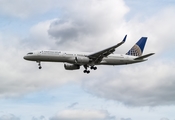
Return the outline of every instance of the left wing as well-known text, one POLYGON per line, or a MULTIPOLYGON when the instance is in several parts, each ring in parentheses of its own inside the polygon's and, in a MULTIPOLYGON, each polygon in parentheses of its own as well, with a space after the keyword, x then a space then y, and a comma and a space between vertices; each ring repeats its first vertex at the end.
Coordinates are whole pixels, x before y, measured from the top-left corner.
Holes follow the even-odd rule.
POLYGON ((95 53, 91 54, 86 57, 88 57, 94 61, 95 63, 99 63, 103 58, 104 57, 106 57, 115 51, 115 49, 121 45, 126 41, 127 35, 126 34, 123 40, 121 40, 123 41, 113 46, 108 48, 95 53))

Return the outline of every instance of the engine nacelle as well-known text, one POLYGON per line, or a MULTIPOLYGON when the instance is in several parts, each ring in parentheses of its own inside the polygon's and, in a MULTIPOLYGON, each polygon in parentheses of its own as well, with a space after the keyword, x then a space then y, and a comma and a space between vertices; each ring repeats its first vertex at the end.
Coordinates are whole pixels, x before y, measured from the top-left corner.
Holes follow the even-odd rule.
POLYGON ((77 63, 79 63, 82 64, 80 63, 85 64, 90 62, 90 59, 87 57, 81 57, 77 56, 76 58, 75 56, 75 62, 77 63))
POLYGON ((67 70, 75 70, 80 69, 80 66, 79 65, 69 64, 64 64, 64 68, 67 70))

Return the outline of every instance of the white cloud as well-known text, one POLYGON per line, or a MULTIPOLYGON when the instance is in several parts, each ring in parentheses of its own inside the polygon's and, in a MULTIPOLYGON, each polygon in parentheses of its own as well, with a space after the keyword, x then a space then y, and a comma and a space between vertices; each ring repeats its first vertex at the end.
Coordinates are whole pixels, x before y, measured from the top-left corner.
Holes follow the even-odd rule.
MULTIPOLYGON (((10 0, 1 0, 0 3, 0 13, 4 15, 12 16, 22 18, 27 18, 46 13, 52 11, 56 10, 58 11, 57 14, 66 14, 68 9, 68 12, 82 10, 78 12, 85 12, 87 13, 78 17, 82 17, 80 18, 86 17, 86 14, 92 14, 91 18, 96 17, 98 16, 93 16, 92 12, 101 12, 100 16, 99 17, 104 14, 108 15, 108 13, 107 11, 102 13, 101 10, 101 6, 102 6, 106 5, 107 6, 102 8, 105 10, 111 7, 112 5, 113 7, 111 8, 115 8, 115 10, 120 10, 118 13, 122 13, 121 14, 125 11, 120 11, 122 10, 120 9, 124 6, 121 5, 125 3, 121 0, 117 0, 119 1, 112 0, 112 2, 108 2, 104 0, 99 1, 89 0, 80 1, 82 0, 68 0, 64 1, 64 0, 39 0, 35 1, 33 0, 28 0, 22 1, 24 0, 14 0, 16 1, 12 4, 10 0), (73 5, 71 3, 77 3, 73 5), (86 10, 89 9, 89 11, 86 10), (110 4, 113 3, 115 4, 110 4), (121 6, 119 6, 120 4, 121 6)), ((115 15, 109 14, 113 16, 115 15)))
POLYGON ((57 115, 50 119, 51 120, 109 120, 114 117, 110 117, 108 112, 107 111, 91 110, 65 110, 61 112, 57 114, 57 115))
MULTIPOLYGON (((85 51, 97 51, 114 44, 122 39, 125 34, 128 33, 127 43, 117 50, 118 53, 126 53, 131 46, 142 36, 148 36, 148 42, 144 52, 155 52, 159 55, 163 51, 170 52, 169 48, 174 49, 174 38, 175 36, 173 32, 175 25, 173 21, 175 21, 175 17, 173 16, 175 12, 174 8, 171 8, 163 10, 157 15, 151 17, 144 20, 139 20, 139 18, 133 18, 127 21, 125 18, 129 9, 122 0, 117 1, 113 0, 109 1, 101 0, 102 1, 86 0, 83 1, 79 0, 69 1, 69 0, 59 4, 63 12, 63 17, 41 22, 30 28, 30 37, 25 39, 26 40, 16 42, 17 38, 10 37, 12 46, 6 45, 4 41, 3 35, 1 35, 0 44, 0 50, 7 52, 0 61, 1 61, 1 67, 4 71, 0 71, 1 77, 1 97, 19 95, 45 88, 50 88, 53 86, 59 86, 71 82, 83 81, 83 83, 86 88, 94 94, 102 97, 119 101, 126 104, 139 106, 156 105, 165 105, 174 104, 174 98, 170 96, 174 93, 169 89, 174 87, 174 76, 172 72, 174 67, 174 61, 167 61, 167 63, 161 62, 156 63, 157 61, 150 64, 145 63, 143 66, 135 65, 125 68, 127 67, 120 68, 117 74, 117 81, 116 79, 116 75, 110 72, 111 76, 106 77, 106 75, 101 78, 97 77, 104 71, 97 71, 94 76, 98 80, 94 80, 95 78, 88 77, 90 80, 85 81, 83 80, 88 78, 80 74, 83 72, 71 71, 65 71, 62 64, 58 65, 54 63, 43 63, 44 70, 40 71, 37 71, 37 64, 25 61, 21 58, 29 51, 35 49, 51 49, 85 51), (168 85, 163 81, 170 80, 168 85), (105 81, 105 84, 101 84, 101 81, 105 81), (71 4, 72 2, 76 2, 76 4, 71 4), (117 90, 115 91, 111 90, 110 88, 117 90), (14 53, 17 57, 13 57, 14 53), (140 103, 136 101, 140 99, 140 103), (139 98, 137 100, 133 97, 139 98), (140 70, 144 70, 141 73, 140 70), (163 98, 165 97, 169 100, 163 98)), ((9 11, 17 12, 11 7, 9 11)), ((14 4, 15 8, 19 3, 19 1, 14 4)), ((47 6, 52 6, 52 0, 47 6)), ((44 6, 45 11, 51 8, 46 6, 46 10, 44 6)), ((156 59, 156 55, 149 59, 156 59)), ((3 5, 9 4, 7 0, 3 5)), ((111 72, 111 68, 107 70, 111 72)), ((33 12, 29 10, 31 14, 33 12)), ((119 68, 115 68, 113 71, 119 68)), ((30 3, 28 6, 31 7, 30 3)))
MULTIPOLYGON (((78 48, 84 50, 92 49, 96 49, 100 46, 105 46, 110 43, 109 38, 116 38, 121 36, 115 33, 121 33, 128 32, 129 36, 128 37, 128 42, 134 44, 139 37, 144 36, 148 36, 148 40, 147 45, 145 49, 145 53, 150 52, 155 52, 157 55, 153 56, 153 59, 156 59, 159 54, 170 52, 174 47, 174 36, 173 29, 175 28, 174 19, 175 9, 173 8, 164 9, 158 14, 144 20, 139 20, 139 18, 135 18, 128 21, 124 21, 124 15, 127 11, 127 7, 124 6, 120 9, 126 11, 121 14, 123 15, 114 16, 110 17, 111 14, 117 14, 118 11, 112 7, 111 8, 105 7, 106 5, 104 1, 101 1, 102 3, 100 7, 96 4, 91 3, 92 6, 89 8, 68 8, 72 10, 71 14, 76 13, 75 15, 73 14, 70 21, 62 21, 59 19, 52 23, 49 30, 49 34, 54 37, 59 41, 63 40, 66 44, 60 44, 64 46, 68 45, 73 48, 78 48), (105 11, 107 13, 112 11, 112 13, 105 16, 101 14, 105 11), (82 16, 87 12, 87 19, 81 19, 86 17, 82 16), (93 48, 88 46, 94 46, 94 43, 96 43, 99 45, 93 48), (93 14, 91 10, 95 5, 97 9, 93 9, 93 14), (101 16, 98 18, 94 18, 94 16, 101 16), (84 44, 82 46, 81 43, 83 40, 84 44), (89 25, 85 27, 81 25, 89 25), (94 42, 89 42, 90 41, 96 41, 94 42), (115 23, 117 24, 115 27, 115 23), (103 42, 99 41, 103 40, 103 42), (121 22, 121 24, 118 23, 121 22), (83 46, 83 48, 80 47, 83 46)), ((101 78, 96 77, 97 81, 92 78, 92 80, 87 80, 83 83, 91 93, 98 95, 105 98, 116 100, 128 105, 141 106, 169 105, 175 104, 174 102, 173 102, 175 98, 171 96, 175 93, 171 90, 174 88, 174 77, 173 70, 175 66, 173 61, 169 60, 167 63, 162 60, 157 60, 151 64, 144 63, 146 64, 142 66, 137 66, 137 65, 125 68, 119 70, 117 78, 118 80, 115 79, 116 73, 108 78, 104 76, 101 78), (105 80, 104 84, 100 83, 105 80), (166 83, 168 78, 168 84, 166 83)), ((112 6, 112 2, 107 5, 112 6)), ((115 42, 113 39, 110 41, 115 42)), ((126 48, 129 48, 127 44, 126 48)))
POLYGON ((30 28, 30 33, 29 37, 24 40, 24 44, 25 43, 27 48, 32 49, 37 49, 35 50, 44 49, 51 49, 55 48, 56 44, 55 46, 55 43, 48 34, 48 32, 47 32, 51 23, 55 20, 53 19, 54 20, 50 20, 42 22, 41 22, 35 25, 30 28))
POLYGON ((29 50, 33 50, 32 48, 28 47, 24 41, 22 43, 19 39, 21 38, 16 38, 12 36, 7 38, 6 38, 1 35, 0 42, 0 50, 2 51, 6 51, 1 54, 0 64, 1 68, 0 75, 0 83, 1 81, 0 88, 0 96, 1 98, 8 97, 20 96, 33 91, 37 91, 44 88, 50 88, 58 86, 65 84, 69 82, 77 82, 80 80, 78 74, 80 74, 81 73, 77 71, 77 75, 74 73, 69 71, 65 71, 64 68, 63 64, 59 64, 51 63, 48 64, 42 63, 44 69, 42 70, 38 70, 38 68, 37 63, 33 62, 29 62, 24 60, 23 57, 29 50), (12 44, 8 44, 4 42, 6 39, 10 39, 12 44), (51 70, 53 72, 47 72, 51 70), (67 77, 66 74, 70 74, 67 77))
MULTIPOLYGON (((29 35, 26 39, 21 39, 20 37, 12 36, 9 34, 0 34, 0 51, 5 51, 1 53, 0 65, 1 69, 0 74, 0 98, 19 96, 45 89, 51 89, 55 87, 59 87, 69 83, 82 83, 82 88, 96 96, 111 100, 118 101, 126 105, 135 106, 150 106, 173 105, 175 104, 174 90, 175 84, 175 76, 173 71, 175 67, 174 57, 172 52, 174 51, 175 43, 174 39, 175 37, 174 30, 175 32, 175 8, 167 8, 152 16, 142 15, 128 19, 124 18, 129 14, 129 8, 125 4, 123 0, 112 0, 108 1, 104 0, 49 0, 27 1, 17 0, 12 4, 10 0, 0 0, 0 13, 4 15, 9 16, 28 19, 28 18, 50 12, 54 9, 61 13, 61 17, 45 21, 41 21, 37 24, 31 27, 29 35), (62 62, 61 64, 51 63, 42 63, 44 69, 40 70, 37 69, 37 63, 24 61, 23 57, 27 52, 38 49, 53 49, 64 50, 87 51, 97 51, 117 43, 123 38, 125 34, 128 34, 127 42, 121 47, 116 50, 116 53, 126 53, 141 36, 148 36, 148 41, 144 53, 155 52, 157 53, 146 62, 136 65, 116 67, 99 67, 98 71, 94 71, 88 76, 82 73, 82 69, 79 71, 65 71, 62 62)), ((112 120, 116 118, 108 114, 108 111, 92 110, 81 110, 65 110, 60 112, 49 120, 77 120, 81 119, 96 120, 112 120)), ((12 115, 5 115, 0 117, 3 120, 19 120, 20 118, 12 115)), ((64 105, 73 109, 77 104, 76 102, 70 105, 71 102, 64 105)), ((132 120, 123 115, 121 120, 132 120)), ((47 119, 42 116, 40 117, 33 117, 33 119, 47 119)), ((163 118, 160 120, 168 120, 167 118, 163 118)), ((16 110, 20 112, 23 108, 16 110)))
POLYGON ((175 25, 173 21, 175 20, 175 16, 172 15, 175 14, 175 9, 170 7, 162 10, 157 14, 149 18, 146 18, 144 22, 140 22, 136 20, 134 23, 129 24, 129 27, 131 31, 134 27, 135 28, 137 29, 134 29, 133 34, 144 35, 148 36, 149 42, 148 40, 148 44, 150 44, 150 46, 148 46, 148 48, 155 52, 161 54, 159 53, 166 51, 167 53, 169 49, 167 48, 174 48, 174 43, 175 43, 173 39, 175 36, 173 32, 174 27, 175 25))
POLYGON ((124 66, 119 68, 115 67, 116 68, 108 68, 108 70, 104 70, 105 74, 101 74, 100 77, 93 78, 89 80, 85 80, 83 84, 88 89, 86 90, 92 93, 104 98, 116 100, 121 102, 127 105, 136 106, 144 106, 175 105, 174 101, 175 97, 173 97, 174 92, 173 90, 175 86, 175 76, 173 70, 175 66, 175 64, 172 60, 170 63, 162 62, 161 62, 157 60, 151 63, 143 63, 139 65, 124 66), (106 74, 110 74, 110 76, 106 77, 105 76, 106 74), (113 71, 112 73, 110 72, 113 71))
MULTIPOLYGON (((128 38, 125 46, 125 48, 129 48, 129 43, 133 45, 139 38, 143 36, 147 36, 148 38, 147 52, 155 52, 159 54, 163 52, 169 48, 174 48, 174 42, 173 38, 175 37, 173 31, 175 25, 173 21, 175 20, 174 13, 175 15, 175 10, 173 7, 165 8, 155 15, 148 18, 147 16, 134 17, 128 20, 124 17, 127 16, 129 10, 127 6, 121 1, 95 1, 81 2, 77 0, 77 5, 80 7, 73 6, 70 4, 64 8, 68 11, 64 18, 59 18, 51 23, 48 33, 51 36, 55 39, 58 45, 70 46, 73 50, 75 48, 85 51, 92 51, 99 50, 107 46, 107 47, 114 44, 118 41, 120 41, 125 34, 128 34, 128 38), (85 46, 91 46, 95 45, 97 46, 93 48, 89 48, 85 46)), ((121 47, 118 51, 121 52, 120 49, 125 50, 121 47)))
POLYGON ((83 1, 79 0, 75 0, 76 4, 75 6, 70 4, 66 6, 64 6, 67 12, 64 16, 64 18, 60 18, 52 22, 52 23, 48 32, 50 36, 54 37, 58 44, 65 45, 72 47, 77 48, 84 51, 89 51, 88 47, 84 47, 86 46, 90 46, 96 44, 97 44, 95 48, 89 48, 92 49, 101 49, 103 45, 108 45, 108 46, 115 42, 116 45, 116 40, 120 35, 121 39, 126 33, 118 30, 121 26, 123 24, 122 21, 124 21, 124 17, 128 11, 128 7, 126 6, 125 5, 123 1, 119 0, 117 1, 113 0, 109 1, 101 0, 102 1, 86 0, 83 1))
POLYGON ((31 17, 38 14, 42 14, 47 12, 53 9, 58 7, 60 2, 59 0, 36 0, 38 1, 30 0, 15 0, 12 4, 12 1, 8 0, 1 0, 0 3, 0 11, 1 11, 0 13, 5 15, 18 17, 21 18, 26 18, 31 17))

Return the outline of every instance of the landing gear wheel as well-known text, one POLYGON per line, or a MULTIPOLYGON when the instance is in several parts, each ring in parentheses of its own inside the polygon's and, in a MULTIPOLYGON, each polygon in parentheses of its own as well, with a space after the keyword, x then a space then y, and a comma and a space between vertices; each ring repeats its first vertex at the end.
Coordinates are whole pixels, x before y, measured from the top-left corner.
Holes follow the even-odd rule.
POLYGON ((91 72, 89 70, 85 70, 82 72, 89 74, 91 72))
POLYGON ((37 61, 39 68, 40 69, 42 69, 40 61, 37 61))
POLYGON ((90 69, 96 70, 97 68, 98 67, 91 66, 90 69))
POLYGON ((97 70, 97 67, 94 67, 94 70, 97 70))
POLYGON ((82 72, 89 74, 90 72, 88 69, 89 66, 88 65, 84 65, 85 70, 82 72))
POLYGON ((88 74, 91 72, 88 70, 87 73, 88 74))

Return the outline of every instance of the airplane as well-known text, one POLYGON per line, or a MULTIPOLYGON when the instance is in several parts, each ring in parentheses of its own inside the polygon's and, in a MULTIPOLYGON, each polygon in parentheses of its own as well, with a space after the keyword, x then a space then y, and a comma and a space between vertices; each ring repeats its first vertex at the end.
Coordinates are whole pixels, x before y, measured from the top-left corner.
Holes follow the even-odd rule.
POLYGON ((144 59, 146 58, 154 54, 155 53, 151 53, 144 55, 142 55, 142 54, 144 50, 145 44, 147 40, 147 37, 141 37, 139 41, 125 54, 114 54, 115 49, 122 45, 126 40, 127 36, 126 34, 122 41, 117 44, 113 46, 94 53, 77 53, 60 51, 52 50, 43 50, 34 52, 30 52, 25 55, 24 58, 26 60, 32 61, 36 61, 38 64, 40 70, 41 68, 41 62, 63 62, 64 64, 64 68, 67 70, 76 70, 80 69, 80 66, 84 66, 85 70, 83 72, 88 74, 90 73, 90 69, 96 70, 98 68, 95 66, 100 65, 124 65, 142 62, 146 61, 148 59, 144 59))

